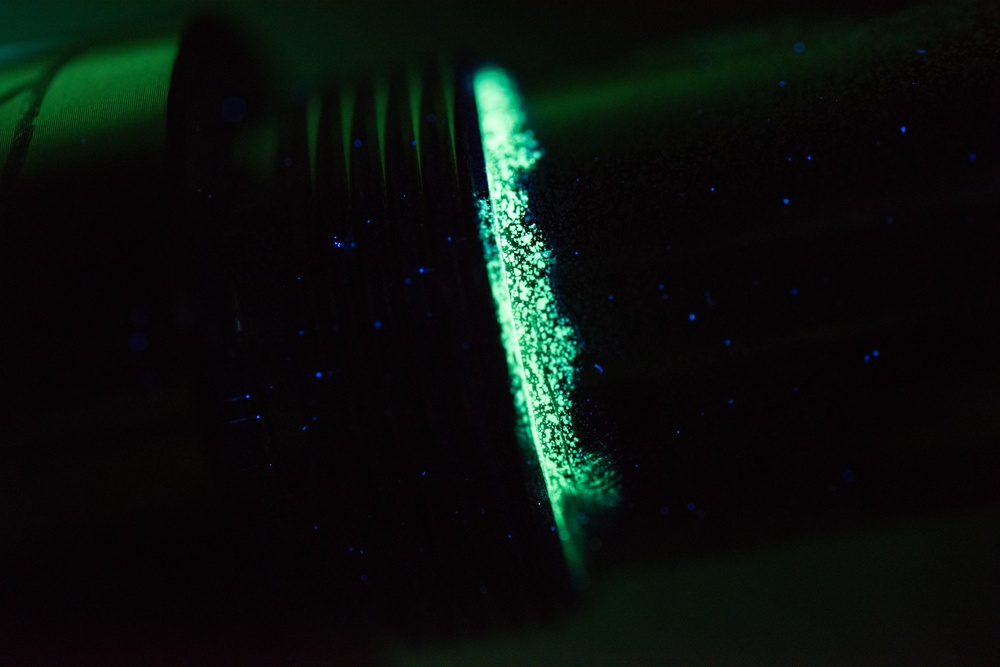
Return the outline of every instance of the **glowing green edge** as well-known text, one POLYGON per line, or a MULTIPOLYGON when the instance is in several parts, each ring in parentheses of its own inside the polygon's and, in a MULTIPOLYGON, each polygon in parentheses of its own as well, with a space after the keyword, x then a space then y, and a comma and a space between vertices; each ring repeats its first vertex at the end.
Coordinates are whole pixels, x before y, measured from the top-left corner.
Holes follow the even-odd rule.
POLYGON ((580 345, 570 321, 559 306, 552 284, 552 256, 530 214, 528 193, 523 184, 542 154, 530 130, 525 129, 521 101, 512 80, 503 70, 490 68, 477 71, 473 83, 483 145, 489 194, 480 200, 480 233, 509 369, 521 443, 537 457, 565 558, 575 581, 585 580, 583 529, 587 509, 617 504, 619 497, 616 472, 606 460, 582 449, 572 424, 572 396, 580 345))

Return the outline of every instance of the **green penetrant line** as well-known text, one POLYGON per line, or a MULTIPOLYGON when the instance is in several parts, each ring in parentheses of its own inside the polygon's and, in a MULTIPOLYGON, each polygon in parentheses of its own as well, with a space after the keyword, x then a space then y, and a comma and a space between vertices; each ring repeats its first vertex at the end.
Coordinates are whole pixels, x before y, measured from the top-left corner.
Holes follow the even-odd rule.
POLYGON ((570 321, 558 305, 552 282, 552 255, 529 213, 528 193, 523 184, 542 154, 530 130, 525 129, 520 97, 510 77, 502 69, 488 68, 477 71, 473 81, 482 137, 489 193, 480 203, 480 233, 509 369, 521 444, 537 456, 565 558, 576 582, 585 580, 582 525, 585 509, 616 505, 619 497, 616 472, 606 460, 582 449, 572 424, 572 394, 580 345, 570 321))

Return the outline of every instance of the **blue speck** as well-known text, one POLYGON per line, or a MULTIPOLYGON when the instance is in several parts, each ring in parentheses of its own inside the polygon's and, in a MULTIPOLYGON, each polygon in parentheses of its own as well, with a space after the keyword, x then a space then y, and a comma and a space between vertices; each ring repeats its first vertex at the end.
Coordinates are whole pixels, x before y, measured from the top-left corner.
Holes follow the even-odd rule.
POLYGON ((793 45, 793 49, 795 53, 800 54, 804 52, 806 48, 804 42, 799 41, 793 45))
POLYGON ((245 100, 238 96, 229 96, 222 102, 221 112, 225 120, 231 123, 236 123, 241 121, 246 117, 248 108, 245 100))
POLYGON ((790 156, 787 157, 787 162, 792 162, 793 160, 794 159, 790 156))
POLYGON ((782 80, 778 82, 779 87, 785 87, 786 83, 784 80, 782 80))
POLYGON ((907 126, 904 125, 900 127, 900 132, 904 134, 905 134, 907 130, 907 126))
POLYGON ((795 297, 799 295, 799 289, 797 288, 791 288, 790 292, 791 296, 795 297))
POLYGON ((715 192, 715 187, 713 186, 709 188, 710 192, 715 192))
POLYGON ((427 471, 425 469, 423 472, 422 470, 421 476, 424 477, 427 475, 427 471))
POLYGON ((423 274, 427 272, 427 269, 423 268, 425 267, 421 267, 417 269, 419 274, 423 274))
POLYGON ((871 356, 867 354, 865 354, 863 358, 864 362, 868 363, 871 359, 871 356))
POLYGON ((245 394, 244 398, 248 400, 252 397, 251 396, 250 394, 245 394))
POLYGON ((790 203, 790 199, 788 198, 783 198, 783 200, 782 200, 784 205, 789 205, 790 203))
POLYGON ((129 350, 134 353, 142 353, 148 348, 149 342, 147 335, 141 332, 134 332, 127 338, 127 345, 129 350))
POLYGON ((258 414, 259 415, 255 415, 255 418, 258 420, 262 419, 260 418, 262 417, 258 414))
POLYGON ((873 358, 876 358, 880 356, 880 354, 879 350, 875 349, 877 350, 873 350, 872 355, 873 358))
POLYGON ((303 425, 300 430, 302 431, 306 431, 308 427, 308 426, 303 425))
POLYGON ((364 574, 363 573, 360 577, 361 581, 363 582, 367 582, 368 578, 368 575, 364 574))
POLYGON ((977 154, 974 152, 969 152, 968 155, 968 160, 971 162, 975 162, 977 158, 977 154))
POLYGON ((412 140, 414 141, 411 141, 411 146, 415 146, 417 145, 417 141, 416 140, 412 140))
POLYGON ((728 398, 727 404, 732 405, 734 404, 734 399, 730 398, 729 400, 728 398))
POLYGON ((321 371, 317 371, 316 373, 315 371, 315 377, 318 379, 323 377, 323 373, 321 371))
POLYGON ((690 511, 694 511, 696 508, 696 506, 694 502, 688 502, 686 505, 686 509, 690 511))
POLYGON ((300 276, 296 276, 296 280, 299 281, 303 280, 302 279, 302 277, 300 276))
POLYGON ((404 282, 405 285, 411 285, 412 283, 412 279, 408 277, 406 277, 403 282, 404 282))
POLYGON ((313 531, 318 530, 318 525, 313 525, 313 531))
POLYGON ((550 527, 550 532, 554 532, 556 531, 556 527, 553 525, 551 526, 550 527))
POLYGON ((927 53, 926 49, 924 49, 920 48, 922 49, 917 49, 916 53, 922 55, 927 53))
POLYGON ((311 421, 315 422, 318 421, 318 417, 317 415, 313 415, 311 418, 311 421))
POLYGON ((662 283, 658 284, 658 290, 663 290, 665 287, 666 286, 662 283))
POLYGON ((80 142, 81 144, 85 144, 87 143, 87 139, 85 138, 81 138, 80 142))
POLYGON ((811 155, 807 155, 806 158, 807 161, 811 161, 812 160, 812 156, 811 155))
POLYGON ((724 340, 724 345, 727 346, 731 346, 732 342, 730 338, 729 340, 728 338, 724 340))
POLYGON ((664 516, 666 516, 669 512, 668 506, 664 506, 660 508, 660 514, 664 516))
POLYGON ((594 364, 594 368, 601 374, 603 374, 603 368, 598 364, 594 364))
POLYGON ((690 313, 688 316, 689 321, 695 321, 696 319, 696 314, 694 313, 690 313))
POLYGON ((300 329, 298 332, 299 337, 300 336, 304 336, 305 331, 300 329))
POLYGON ((611 301, 615 300, 614 299, 614 295, 613 294, 609 294, 608 296, 608 300, 611 301))
POLYGON ((574 256, 579 256, 579 251, 574 251, 574 256))
POLYGON ((380 320, 375 320, 374 323, 374 328, 379 331, 382 327, 382 321, 380 320))
POLYGON ((359 148, 362 146, 362 142, 360 139, 356 139, 352 142, 355 148, 359 148))

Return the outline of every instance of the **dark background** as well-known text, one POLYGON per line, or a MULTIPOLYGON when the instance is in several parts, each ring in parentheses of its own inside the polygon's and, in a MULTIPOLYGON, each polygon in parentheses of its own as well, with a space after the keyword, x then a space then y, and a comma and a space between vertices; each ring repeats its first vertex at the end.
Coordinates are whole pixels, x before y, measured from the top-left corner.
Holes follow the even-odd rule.
MULTIPOLYGON (((998 453, 998 136, 995 121, 1000 95, 997 11, 987 3, 700 4, 697 8, 496 5, 475 10, 449 5, 221 7, 249 37, 272 98, 443 51, 501 61, 520 80, 531 125, 546 152, 532 190, 533 205, 554 249, 556 287, 584 342, 576 401, 583 443, 608 452, 622 472, 623 504, 590 524, 593 586, 575 598, 562 591, 564 573, 543 540, 516 553, 533 567, 520 597, 494 590, 495 603, 468 603, 462 586, 482 565, 444 555, 427 569, 455 576, 398 575, 419 584, 369 593, 356 582, 331 603, 322 568, 332 544, 302 547, 295 526, 312 522, 308 502, 288 504, 275 542, 232 514, 261 510, 229 486, 205 404, 208 369, 197 295, 208 291, 194 246, 162 147, 116 156, 94 169, 54 167, 43 179, 21 183, 4 210, 3 375, 4 414, 2 651, 20 662, 125 659, 152 662, 398 661, 734 664, 990 664, 997 661, 998 453), (128 336, 139 329, 150 337, 147 352, 129 352, 128 336)), ((200 8, 102 4, 41 10, 13 2, 0 35, 5 40, 110 34, 117 39, 177 30, 200 8)), ((420 487, 398 486, 382 501, 368 487, 389 449, 340 474, 340 495, 369 499, 347 512, 352 519, 421 498, 420 487)), ((398 539, 422 545, 442 534, 436 523, 398 539)), ((393 573, 407 558, 386 549, 373 567, 393 573)), ((322 488, 322 476, 283 489, 294 498, 322 488)), ((345 535, 372 535, 370 526, 334 527, 345 535)), ((477 523, 465 538, 487 534, 477 523)))

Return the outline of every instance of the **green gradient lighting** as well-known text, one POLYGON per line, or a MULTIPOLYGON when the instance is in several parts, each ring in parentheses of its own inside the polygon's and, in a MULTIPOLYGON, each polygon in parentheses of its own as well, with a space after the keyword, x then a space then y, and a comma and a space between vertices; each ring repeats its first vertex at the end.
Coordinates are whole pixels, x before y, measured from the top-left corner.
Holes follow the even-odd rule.
POLYGON ((552 284, 552 257, 536 224, 531 219, 528 194, 523 183, 542 154, 531 132, 525 128, 521 102, 513 82, 502 69, 482 69, 474 77, 474 92, 479 114, 489 193, 480 203, 480 233, 507 358, 522 445, 538 459, 567 564, 578 579, 584 575, 581 516, 585 508, 614 505, 618 499, 615 473, 607 461, 582 449, 572 424, 572 394, 580 345, 571 324, 559 306, 552 284))

